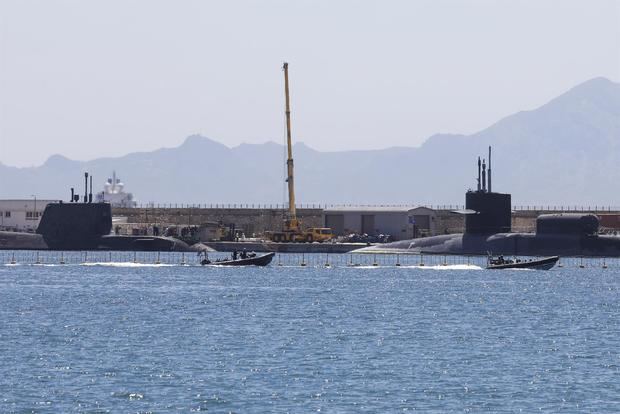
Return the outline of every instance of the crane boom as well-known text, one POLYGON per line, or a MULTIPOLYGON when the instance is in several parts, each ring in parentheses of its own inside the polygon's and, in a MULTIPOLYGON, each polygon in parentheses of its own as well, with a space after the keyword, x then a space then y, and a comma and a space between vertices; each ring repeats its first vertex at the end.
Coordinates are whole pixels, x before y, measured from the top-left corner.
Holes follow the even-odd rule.
POLYGON ((285 97, 286 105, 285 112, 286 116, 287 142, 287 180, 288 186, 289 218, 291 227, 297 227, 297 223, 295 203, 294 176, 292 150, 291 127, 289 93, 288 68, 288 64, 286 61, 283 65, 285 84, 285 97))
POLYGON ((291 117, 289 93, 288 63, 284 62, 283 67, 285 82, 285 109, 286 121, 287 143, 287 170, 288 196, 288 217, 285 217, 281 231, 269 231, 265 232, 266 236, 273 242, 287 242, 291 243, 298 242, 322 242, 332 239, 334 236, 330 228, 320 227, 314 227, 303 229, 301 223, 297 218, 296 214, 294 184, 294 174, 292 150, 291 125, 291 117))

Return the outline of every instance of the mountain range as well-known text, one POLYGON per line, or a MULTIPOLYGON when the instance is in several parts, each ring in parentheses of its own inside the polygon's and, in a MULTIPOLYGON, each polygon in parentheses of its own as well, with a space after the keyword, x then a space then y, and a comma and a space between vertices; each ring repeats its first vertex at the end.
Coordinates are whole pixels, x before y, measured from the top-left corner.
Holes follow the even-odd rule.
MULTIPOLYGON (((397 147, 380 150, 329 152, 317 151, 302 143, 294 144, 297 203, 390 204, 464 204, 464 191, 476 185, 478 155, 486 157, 488 145, 493 145, 493 191, 512 193, 514 205, 620 205, 620 194, 616 192, 620 176, 620 85, 604 78, 595 78, 577 86, 537 109, 516 113, 475 134, 469 135, 438 134, 430 137, 420 147, 397 147)), ((0 165, 0 198, 21 198, 35 193, 39 199, 68 199, 69 187, 74 186, 82 192, 83 172, 88 171, 95 176, 94 190, 99 192, 114 169, 139 202, 172 203, 282 203, 285 199, 285 148, 273 142, 261 144, 244 144, 230 148, 210 138, 195 135, 189 137, 178 147, 130 154, 116 158, 102 158, 89 161, 74 161, 59 155, 51 156, 42 166, 23 168, 0 165)))

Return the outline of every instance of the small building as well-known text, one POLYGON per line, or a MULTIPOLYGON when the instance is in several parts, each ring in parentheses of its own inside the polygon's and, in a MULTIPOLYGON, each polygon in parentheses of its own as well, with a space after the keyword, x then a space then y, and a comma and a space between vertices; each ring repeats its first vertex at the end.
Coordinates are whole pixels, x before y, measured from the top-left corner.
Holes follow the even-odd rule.
POLYGON ((37 228, 44 210, 47 205, 51 203, 57 203, 59 200, 38 200, 33 198, 31 199, 22 199, 0 200, 0 230, 9 231, 34 232, 37 228))

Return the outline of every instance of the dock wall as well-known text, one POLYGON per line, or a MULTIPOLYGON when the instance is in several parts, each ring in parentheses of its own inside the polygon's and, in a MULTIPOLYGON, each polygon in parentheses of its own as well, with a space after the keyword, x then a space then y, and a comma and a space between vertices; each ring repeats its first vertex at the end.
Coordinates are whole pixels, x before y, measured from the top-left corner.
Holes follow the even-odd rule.
MULTIPOLYGON (((242 229, 246 236, 250 237, 254 234, 261 234, 265 232, 281 229, 284 218, 284 213, 283 209, 255 208, 113 208, 113 215, 127 217, 127 223, 133 223, 146 226, 155 225, 163 226, 170 225, 199 225, 205 223, 219 223, 225 226, 232 224, 238 229, 242 229)), ((322 227, 322 209, 314 208, 302 208, 297 210, 297 215, 305 227, 322 227)))
MULTIPOLYGON (((156 225, 162 227, 169 225, 199 225, 205 223, 219 223, 226 226, 232 224, 243 231, 247 237, 281 229, 285 211, 280 208, 237 208, 213 207, 207 208, 177 207, 142 207, 140 208, 113 208, 113 215, 127 217, 127 224, 134 224, 138 227, 156 225)), ((605 227, 606 222, 617 223, 620 230, 620 211, 607 209, 603 210, 597 210, 525 209, 512 211, 512 232, 535 232, 536 218, 542 214, 565 213, 591 213, 601 216, 606 216, 607 220, 601 220, 601 226, 605 227)), ((464 216, 454 213, 448 209, 438 209, 433 211, 435 223, 434 230, 435 234, 460 233, 464 231, 464 216)), ((297 215, 302 221, 304 227, 323 227, 323 208, 297 208, 297 215)))

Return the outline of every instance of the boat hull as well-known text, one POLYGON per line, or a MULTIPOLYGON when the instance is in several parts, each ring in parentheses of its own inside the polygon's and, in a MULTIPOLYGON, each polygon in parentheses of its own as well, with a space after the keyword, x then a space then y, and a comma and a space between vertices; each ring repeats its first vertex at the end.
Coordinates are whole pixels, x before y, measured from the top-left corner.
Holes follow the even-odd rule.
POLYGON ((259 256, 243 259, 221 261, 211 262, 202 261, 203 266, 266 266, 270 264, 272 260, 275 255, 275 252, 272 252, 259 256))
POLYGON ((487 269, 495 270, 508 269, 521 269, 544 270, 549 270, 555 266, 559 259, 559 255, 536 260, 516 262, 510 263, 491 265, 487 266, 487 269))

